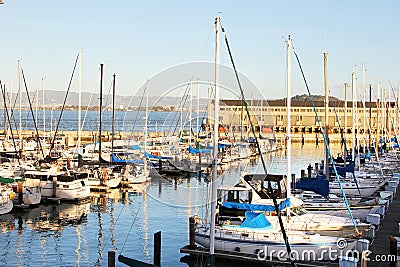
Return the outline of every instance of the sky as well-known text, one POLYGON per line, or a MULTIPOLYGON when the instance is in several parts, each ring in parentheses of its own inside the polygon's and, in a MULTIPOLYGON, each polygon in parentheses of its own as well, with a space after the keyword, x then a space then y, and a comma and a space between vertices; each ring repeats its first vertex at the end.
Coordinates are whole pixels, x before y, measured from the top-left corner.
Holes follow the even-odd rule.
MULTIPOLYGON (((104 63, 104 85, 108 88, 115 72, 117 95, 134 96, 146 80, 169 68, 183 63, 201 61, 214 61, 215 30, 214 19, 218 14, 226 31, 237 69, 253 81, 268 99, 282 98, 286 96, 285 82, 286 54, 285 40, 290 34, 312 94, 324 94, 323 52, 328 52, 328 79, 330 94, 344 99, 344 82, 351 83, 351 74, 353 66, 357 79, 358 96, 362 91, 363 83, 372 84, 374 95, 377 89, 377 79, 381 80, 382 87, 389 91, 393 85, 396 95, 400 81, 399 70, 400 55, 397 51, 400 46, 398 14, 400 1, 343 1, 318 1, 314 0, 290 1, 207 1, 157 1, 153 0, 145 1, 120 0, 116 1, 72 0, 66 1, 42 0, 4 0, 4 4, 0 6, 1 45, 0 56, 0 78, 9 90, 15 91, 18 86, 17 62, 20 58, 29 91, 41 87, 41 79, 45 77, 45 88, 66 92, 77 54, 82 49, 82 91, 98 92, 99 64, 104 63), (363 76, 362 63, 367 68, 363 76)), ((296 61, 292 56, 292 95, 307 93, 296 61)), ((225 45, 221 43, 221 64, 231 66, 225 45)), ((71 90, 76 90, 76 79, 71 90)))

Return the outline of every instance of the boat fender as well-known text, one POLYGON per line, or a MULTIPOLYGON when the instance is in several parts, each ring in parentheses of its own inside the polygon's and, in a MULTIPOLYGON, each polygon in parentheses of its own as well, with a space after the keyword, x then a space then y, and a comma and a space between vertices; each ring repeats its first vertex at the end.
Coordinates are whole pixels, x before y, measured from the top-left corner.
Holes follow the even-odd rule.
POLYGON ((235 247, 234 251, 236 252, 240 252, 240 247, 235 247))

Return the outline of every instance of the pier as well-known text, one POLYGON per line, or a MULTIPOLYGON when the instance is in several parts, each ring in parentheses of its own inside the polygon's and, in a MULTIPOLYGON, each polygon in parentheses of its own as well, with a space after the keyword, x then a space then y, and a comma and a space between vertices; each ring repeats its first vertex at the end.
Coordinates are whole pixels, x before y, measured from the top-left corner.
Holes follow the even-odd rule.
POLYGON ((373 266, 379 262, 382 264, 390 263, 390 266, 397 266, 395 261, 393 257, 390 257, 390 255, 394 255, 397 262, 397 243, 394 252, 391 243, 391 237, 400 237, 399 229, 400 215, 400 197, 398 194, 394 194, 393 200, 390 204, 388 209, 379 227, 376 232, 376 236, 370 247, 371 254, 369 258, 370 258, 371 262, 371 266, 373 266))

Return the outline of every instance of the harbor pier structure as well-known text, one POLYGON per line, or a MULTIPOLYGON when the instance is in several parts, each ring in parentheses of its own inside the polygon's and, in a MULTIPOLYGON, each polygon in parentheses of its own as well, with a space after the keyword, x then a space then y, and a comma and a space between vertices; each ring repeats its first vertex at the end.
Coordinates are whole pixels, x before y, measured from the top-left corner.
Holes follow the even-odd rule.
MULTIPOLYGON (((357 102, 356 109, 353 116, 353 109, 352 102, 335 99, 329 103, 328 121, 330 138, 333 142, 340 142, 342 132, 346 140, 351 140, 353 121, 357 123, 355 133, 357 139, 369 142, 373 142, 377 136, 392 136, 398 128, 398 105, 394 102, 379 103, 379 101, 375 102, 357 102), (366 125, 366 129, 361 128, 362 125, 366 125)), ((302 142, 314 141, 318 139, 323 142, 322 136, 320 134, 325 124, 324 111, 325 113, 324 101, 296 100, 291 100, 291 114, 293 141, 302 142)), ((275 138, 284 137, 286 132, 287 110, 285 98, 278 100, 246 100, 249 111, 251 120, 256 132, 268 138, 275 138)), ((246 112, 245 106, 242 100, 226 100, 221 100, 220 109, 220 123, 226 132, 232 132, 236 135, 248 135, 251 131, 251 125, 246 112)))

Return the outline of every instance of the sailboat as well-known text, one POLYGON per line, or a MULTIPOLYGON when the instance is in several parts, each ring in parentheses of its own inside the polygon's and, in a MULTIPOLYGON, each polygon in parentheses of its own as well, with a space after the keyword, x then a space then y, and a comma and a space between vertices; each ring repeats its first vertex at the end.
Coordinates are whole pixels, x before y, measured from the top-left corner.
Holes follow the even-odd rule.
MULTIPOLYGON (((214 254, 215 249, 222 251, 221 253, 231 253, 238 252, 257 256, 260 261, 266 257, 261 258, 261 254, 271 259, 276 258, 283 260, 298 260, 317 261, 332 260, 339 255, 343 255, 354 248, 357 242, 355 239, 345 239, 334 236, 325 236, 310 232, 292 230, 292 225, 290 222, 290 216, 286 216, 289 221, 283 229, 272 224, 263 213, 265 211, 271 211, 279 212, 285 210, 287 214, 291 214, 290 209, 290 184, 288 181, 287 185, 288 199, 280 202, 279 207, 280 211, 276 210, 276 205, 259 205, 245 204, 243 209, 246 210, 244 222, 239 225, 232 225, 229 220, 221 225, 216 225, 215 214, 215 208, 211 208, 211 226, 205 225, 197 225, 194 233, 195 241, 199 244, 210 249, 210 255, 214 254)), ((287 126, 288 140, 287 152, 288 156, 288 177, 291 177, 290 152, 291 147, 290 132, 290 99, 291 95, 290 84, 290 62, 291 40, 289 35, 287 42, 287 77, 288 95, 287 99, 288 105, 288 122, 287 126)), ((216 86, 215 99, 215 114, 216 127, 214 127, 214 152, 218 143, 218 109, 219 98, 218 87, 216 86)), ((217 46, 216 53, 218 53, 218 42, 220 22, 220 18, 216 17, 216 42, 217 46)), ((216 193, 214 188, 211 195, 212 202, 211 207, 215 207, 216 193)), ((212 185, 215 185, 216 172, 213 171, 213 176, 212 185)), ((218 76, 216 67, 216 79, 215 83, 218 84, 218 76)), ((279 226, 283 227, 282 221, 279 226)), ((219 59, 218 54, 215 59, 219 59)))
POLYGON ((8 213, 13 209, 13 199, 15 198, 15 194, 10 187, 2 185, 0 185, 0 215, 8 213))

